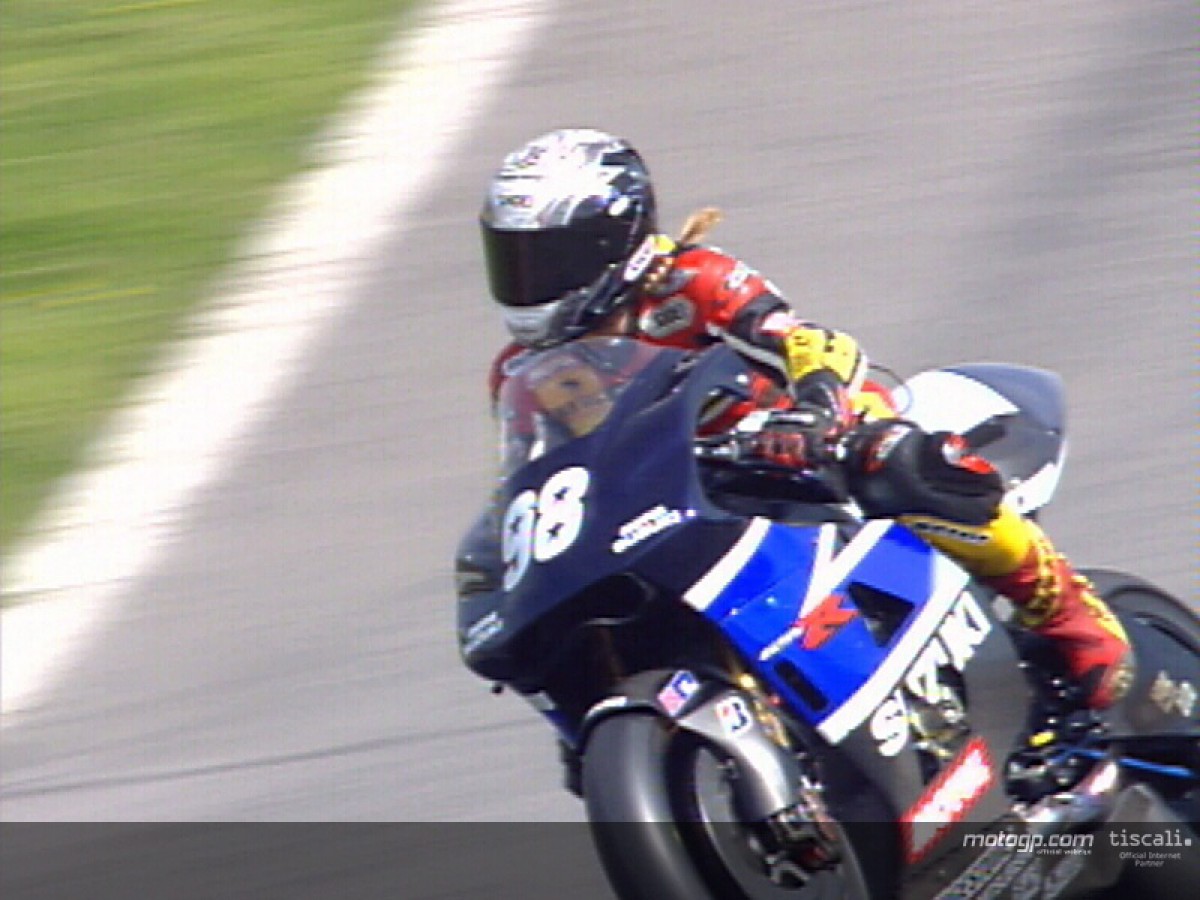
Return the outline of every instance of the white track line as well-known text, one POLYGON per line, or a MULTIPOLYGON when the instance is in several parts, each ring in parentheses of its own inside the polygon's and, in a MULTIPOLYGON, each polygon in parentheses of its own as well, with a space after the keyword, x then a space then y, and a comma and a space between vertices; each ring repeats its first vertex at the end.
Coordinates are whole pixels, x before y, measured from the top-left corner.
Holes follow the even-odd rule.
POLYGON ((321 145, 323 166, 290 186, 280 211, 254 241, 218 301, 196 322, 195 337, 174 352, 168 371, 138 392, 97 449, 94 465, 65 485, 33 539, 2 565, 4 609, 0 614, 0 709, 5 715, 33 705, 107 617, 111 617, 126 586, 173 535, 172 528, 192 494, 216 477, 239 439, 288 383, 317 334, 347 308, 353 287, 380 241, 403 228, 471 117, 548 16, 554 0, 452 0, 439 4, 387 49, 377 85, 355 101, 321 145))

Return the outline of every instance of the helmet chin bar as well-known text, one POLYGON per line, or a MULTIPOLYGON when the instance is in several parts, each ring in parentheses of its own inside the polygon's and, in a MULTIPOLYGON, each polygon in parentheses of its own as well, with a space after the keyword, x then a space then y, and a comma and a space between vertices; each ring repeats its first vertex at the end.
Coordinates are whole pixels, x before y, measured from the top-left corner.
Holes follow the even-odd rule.
POLYGON ((622 276, 623 265, 612 265, 588 286, 569 292, 556 300, 538 307, 505 309, 505 321, 516 343, 535 349, 546 349, 589 334, 609 318, 629 297, 633 284, 622 276))
POLYGON ((553 323, 558 315, 560 300, 533 307, 503 307, 503 315, 506 326, 514 341, 521 346, 535 348, 552 346, 554 342, 547 342, 553 330, 553 323))

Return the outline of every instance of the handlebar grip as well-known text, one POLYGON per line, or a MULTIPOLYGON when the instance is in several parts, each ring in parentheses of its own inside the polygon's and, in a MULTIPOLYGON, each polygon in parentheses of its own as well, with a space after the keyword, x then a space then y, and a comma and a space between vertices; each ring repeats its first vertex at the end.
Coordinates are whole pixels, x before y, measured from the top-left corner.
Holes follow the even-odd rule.
POLYGON ((724 462, 737 462, 745 457, 743 442, 737 435, 726 434, 717 437, 697 438, 694 444, 694 452, 696 457, 704 460, 724 462))

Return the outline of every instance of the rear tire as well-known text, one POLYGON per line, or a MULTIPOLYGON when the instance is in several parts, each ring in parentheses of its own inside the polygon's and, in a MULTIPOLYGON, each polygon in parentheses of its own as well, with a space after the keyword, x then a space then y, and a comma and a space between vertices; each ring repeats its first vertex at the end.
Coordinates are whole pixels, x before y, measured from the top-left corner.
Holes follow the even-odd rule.
POLYGON ((1114 611, 1124 617, 1133 617, 1166 632, 1200 657, 1200 617, 1173 596, 1141 578, 1114 570, 1092 569, 1084 572, 1092 581, 1097 591, 1114 611))
POLYGON ((803 883, 777 883, 768 873, 747 829, 738 823, 731 807, 719 810, 724 785, 721 760, 705 742, 652 714, 618 714, 598 724, 589 739, 583 762, 584 796, 594 842, 612 886, 622 900, 697 900, 708 897, 735 900, 865 900, 870 896, 856 853, 843 832, 844 858, 837 868, 812 875, 803 883))
MULTIPOLYGON (((1092 580, 1098 592, 1120 618, 1127 622, 1134 620, 1167 635, 1193 656, 1200 660, 1200 618, 1175 597, 1141 578, 1114 570, 1093 570, 1086 573, 1092 580)), ((1168 800, 1173 812, 1188 822, 1193 830, 1200 832, 1200 787, 1168 800)), ((1172 749, 1176 755, 1157 761, 1188 766, 1194 771, 1200 771, 1200 747, 1194 740, 1181 735, 1172 749)), ((1153 668, 1148 668, 1137 677, 1144 683, 1152 676, 1153 668)))

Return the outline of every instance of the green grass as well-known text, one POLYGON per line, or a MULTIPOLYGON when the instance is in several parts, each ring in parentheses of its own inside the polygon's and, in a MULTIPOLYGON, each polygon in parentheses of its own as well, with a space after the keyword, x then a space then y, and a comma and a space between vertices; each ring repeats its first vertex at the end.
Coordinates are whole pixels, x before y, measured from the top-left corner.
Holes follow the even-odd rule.
POLYGON ((104 2, 100 0, 1 0, 0 5, 0 549, 6 549, 29 522, 54 480, 78 463, 90 436, 152 360, 155 348, 178 331, 187 311, 195 307, 282 180, 304 167, 309 140, 349 92, 362 85, 376 52, 417 0, 161 0, 157 2, 104 2))

